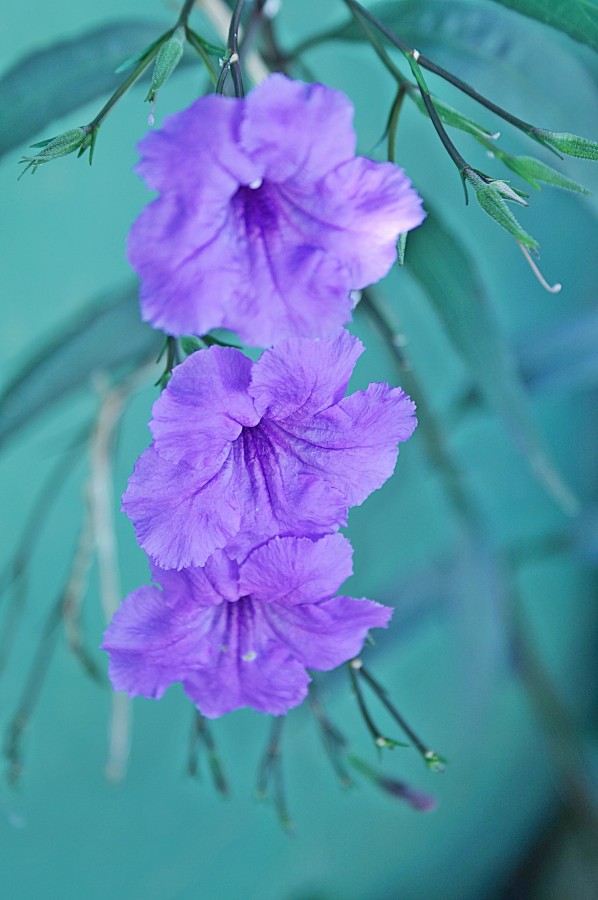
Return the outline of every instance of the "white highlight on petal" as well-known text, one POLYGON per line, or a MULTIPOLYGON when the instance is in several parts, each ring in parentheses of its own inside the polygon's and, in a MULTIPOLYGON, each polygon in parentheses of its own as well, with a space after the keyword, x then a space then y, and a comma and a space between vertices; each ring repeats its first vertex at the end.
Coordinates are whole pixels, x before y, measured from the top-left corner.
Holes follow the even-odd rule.
POLYGON ((257 653, 254 651, 249 651, 241 657, 243 661, 247 662, 251 662, 255 660, 257 657, 257 653))
POLYGON ((262 178, 258 178, 251 182, 248 186, 250 189, 255 190, 259 188, 262 184, 263 183, 263 179, 262 178))

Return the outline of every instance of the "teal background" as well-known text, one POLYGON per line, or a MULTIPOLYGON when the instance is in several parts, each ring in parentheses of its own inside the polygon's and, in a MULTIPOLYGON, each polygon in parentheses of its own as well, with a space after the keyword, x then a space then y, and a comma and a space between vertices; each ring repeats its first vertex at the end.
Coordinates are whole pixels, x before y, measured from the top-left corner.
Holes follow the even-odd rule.
MULTIPOLYGON (((544 492, 500 421, 481 405, 462 415, 456 404, 472 380, 409 269, 388 277, 383 298, 406 335, 415 371, 483 514, 489 542, 462 532, 436 472, 427 461, 420 433, 404 446, 393 480, 351 514, 349 534, 355 547, 355 575, 346 592, 397 605, 393 625, 365 656, 407 719, 450 762, 444 775, 432 775, 413 751, 396 749, 381 759, 384 772, 437 795, 440 807, 431 815, 419 815, 362 781, 351 791, 337 786, 309 712, 304 707, 289 714, 283 758, 294 836, 280 829, 272 803, 255 800, 255 772, 269 733, 267 719, 243 710, 214 723, 213 729, 232 794, 224 801, 213 789, 204 757, 199 784, 185 774, 191 708, 180 688, 172 688, 162 701, 134 700, 131 755, 125 779, 114 785, 104 779, 111 694, 86 677, 61 636, 23 745, 24 772, 16 787, 0 784, 1 878, 8 897, 57 898, 328 900, 593 896, 590 866, 579 832, 570 775, 593 778, 595 726, 596 544, 592 521, 596 487, 596 381, 574 379, 567 389, 536 391, 532 413, 556 462, 582 500, 584 514, 570 521, 544 492), (505 630, 506 602, 492 559, 496 547, 525 547, 531 538, 552 533, 581 536, 566 551, 520 565, 517 580, 532 642, 574 726, 550 739, 514 668, 505 630), (551 827, 557 831, 526 894, 506 894, 516 869, 551 827)), ((0 360, 3 384, 90 303, 128 278, 124 237, 148 195, 131 171, 149 111, 138 88, 117 107, 101 130, 94 166, 68 157, 16 182, 18 150, 1 161, 2 319, 0 360)), ((458 176, 422 114, 406 105, 398 130, 398 161, 471 252, 513 348, 541 347, 546 331, 596 308, 596 195, 583 199, 545 188, 519 220, 542 243, 542 267, 548 279, 564 283, 561 295, 549 296, 535 282, 515 244, 472 203, 465 210, 458 176)), ((449 16, 441 30, 423 27, 429 45, 419 47, 512 111, 545 126, 595 137, 598 103, 595 60, 581 45, 486 2, 471 2, 471 17, 449 16)), ((24 611, 0 682, 1 726, 10 722, 50 606, 64 582, 77 532, 88 461, 83 447, 31 558, 24 611)), ((90 377, 73 395, 37 417, 2 450, 2 557, 9 558, 43 481, 98 400, 90 377)), ((141 16, 137 3, 107 0, 101 6, 60 0, 53 4, 7 4, 0 14, 0 56, 6 69, 33 49, 109 21, 141 16)), ((374 154, 393 95, 392 85, 370 49, 352 44, 328 44, 305 57, 316 76, 353 97, 361 152, 374 154)), ((146 424, 156 390, 150 384, 129 403, 115 452, 114 511, 123 595, 147 579, 146 563, 118 501, 135 458, 149 440, 146 424)), ((319 679, 329 713, 365 760, 378 762, 342 671, 319 679)), ((285 46, 343 19, 343 5, 287 0, 277 23, 285 46)), ((399 378, 387 348, 358 307, 354 329, 367 345, 352 386, 399 378)), ((159 94, 156 121, 191 101, 203 81, 198 69, 186 68, 159 94)), ((100 666, 107 665, 97 648, 104 626, 94 568, 84 610, 86 640, 100 666)), ((441 97, 508 135, 507 149, 533 154, 524 140, 435 83, 441 97)), ((598 167, 567 159, 556 166, 594 191, 598 186, 598 167)), ((34 141, 91 119, 101 103, 97 101, 46 128, 34 141)), ((503 173, 467 137, 456 132, 455 141, 473 163, 503 173)), ((176 14, 156 1, 141 12, 169 27, 176 14)), ((575 346, 564 363, 575 363, 575 346)))

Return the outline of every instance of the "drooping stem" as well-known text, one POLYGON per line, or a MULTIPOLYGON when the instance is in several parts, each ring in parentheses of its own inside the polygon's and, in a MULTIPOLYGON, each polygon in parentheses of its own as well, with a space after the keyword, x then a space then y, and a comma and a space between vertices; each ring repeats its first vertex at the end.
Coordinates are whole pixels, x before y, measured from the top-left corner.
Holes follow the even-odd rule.
POLYGON ((384 736, 375 724, 367 706, 359 681, 358 675, 363 665, 361 660, 357 658, 350 661, 348 666, 352 688, 362 717, 375 744, 379 749, 386 748, 392 748, 398 745, 398 742, 384 736))
POLYGON ((286 831, 292 831, 292 822, 287 805, 282 762, 281 741, 285 720, 283 716, 273 718, 267 746, 258 770, 257 787, 257 793, 260 798, 265 798, 268 793, 269 783, 273 784, 274 802, 279 821, 286 831))
POLYGON ((409 725, 390 700, 386 691, 364 666, 361 660, 354 660, 353 663, 359 662, 359 674, 369 685, 405 734, 427 763, 434 771, 442 771, 444 767, 441 758, 422 741, 409 725))
POLYGON ((308 705, 318 727, 326 754, 339 781, 344 787, 351 787, 353 781, 345 765, 344 760, 348 746, 346 738, 331 721, 328 717, 321 703, 316 682, 312 681, 308 696, 308 705))
POLYGON ((244 95, 244 88, 240 63, 239 50, 239 36, 240 22, 245 0, 237 0, 233 12, 230 23, 227 42, 227 49, 225 57, 222 61, 222 69, 216 87, 216 93, 222 94, 228 73, 230 70, 236 96, 241 99, 244 95))
POLYGON ((487 98, 461 79, 436 64, 403 41, 376 16, 356 0, 344 0, 354 18, 360 16, 371 24, 394 46, 409 60, 414 59, 419 66, 437 75, 498 116, 544 146, 548 147, 559 156, 558 152, 543 139, 540 131, 537 127, 513 115, 487 98))
POLYGON ((213 736, 205 718, 199 711, 194 710, 191 730, 188 761, 188 771, 191 776, 195 776, 198 772, 198 756, 199 744, 203 745, 206 751, 213 782, 218 792, 224 796, 228 796, 229 792, 228 785, 213 736))

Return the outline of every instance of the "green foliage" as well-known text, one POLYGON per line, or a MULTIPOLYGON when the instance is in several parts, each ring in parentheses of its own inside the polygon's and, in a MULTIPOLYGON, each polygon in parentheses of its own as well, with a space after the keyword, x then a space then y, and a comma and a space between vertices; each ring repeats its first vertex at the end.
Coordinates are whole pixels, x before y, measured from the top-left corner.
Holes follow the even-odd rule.
POLYGON ((67 131, 53 138, 38 143, 31 146, 42 148, 33 156, 25 156, 21 159, 21 163, 27 163, 20 176, 31 169, 33 174, 40 165, 79 150, 83 147, 89 131, 81 126, 67 131))
POLYGON ((494 0, 502 5, 528 16, 566 33, 578 41, 586 44, 598 51, 598 4, 592 0, 535 0, 494 0))
POLYGON ((518 241, 526 247, 535 250, 540 246, 521 226, 506 204, 505 200, 527 205, 520 195, 515 191, 504 181, 489 179, 489 178, 468 167, 463 173, 464 181, 474 189, 477 200, 484 211, 493 218, 518 241))
POLYGON ((173 34, 161 47, 155 61, 152 73, 152 78, 150 88, 146 97, 146 101, 153 102, 157 92, 165 83, 177 67, 183 55, 184 49, 185 30, 180 25, 173 34))
POLYGON ((38 134, 47 124, 72 112, 87 103, 115 89, 119 81, 114 72, 123 59, 155 39, 164 29, 160 23, 141 20, 103 26, 29 54, 6 72, 0 80, 0 107, 3 111, 0 138, 0 156, 38 134))
POLYGON ((36 416, 49 409, 62 398, 88 384, 94 372, 111 373, 131 369, 158 352, 162 337, 140 320, 137 302, 137 286, 117 290, 109 297, 97 302, 66 329, 60 332, 56 339, 37 349, 33 356, 24 360, 22 365, 0 397, 0 447, 16 435, 22 427, 33 421, 36 416))
POLYGON ((566 133, 559 133, 543 129, 534 129, 536 139, 554 149, 570 156, 591 160, 598 160, 598 143, 583 137, 577 135, 566 133))
POLYGON ((586 188, 564 175, 547 164, 535 158, 526 156, 515 156, 493 146, 490 151, 509 168, 516 173, 534 188, 540 189, 540 182, 569 191, 586 195, 590 193, 586 188))
POLYGON ((488 297, 472 260, 462 243, 440 220, 436 213, 431 213, 423 226, 411 233, 406 266, 419 282, 444 325, 454 347, 467 364, 472 378, 488 406, 501 417, 511 435, 525 455, 532 470, 547 490, 568 513, 576 510, 577 502, 552 464, 531 416, 524 388, 518 373, 516 363, 494 314, 488 297))

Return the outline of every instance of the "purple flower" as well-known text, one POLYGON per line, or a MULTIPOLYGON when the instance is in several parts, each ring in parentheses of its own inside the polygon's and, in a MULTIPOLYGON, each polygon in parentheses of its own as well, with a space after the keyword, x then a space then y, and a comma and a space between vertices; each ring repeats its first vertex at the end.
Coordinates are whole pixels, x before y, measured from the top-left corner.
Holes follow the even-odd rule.
POLYGON ((317 341, 301 338, 290 339, 265 352, 255 364, 236 349, 215 347, 197 352, 176 368, 165 391, 154 405, 150 427, 155 441, 139 458, 123 498, 123 509, 134 523, 139 543, 163 569, 202 565, 215 549, 226 547, 229 555, 239 558, 268 537, 283 534, 315 537, 335 531, 345 522, 348 508, 359 504, 392 474, 398 453, 397 442, 406 440, 415 429, 414 405, 401 389, 378 383, 345 398, 344 393, 355 362, 363 349, 359 341, 343 330, 333 339, 317 341))
POLYGON ((275 538, 253 551, 240 565, 218 550, 204 566, 179 572, 154 569, 154 577, 164 587, 144 586, 130 594, 119 608, 105 634, 102 647, 110 653, 110 677, 115 689, 158 699, 172 682, 183 682, 184 689, 205 716, 215 717, 247 705, 265 713, 282 714, 305 699, 309 677, 305 669, 330 670, 359 653, 369 628, 386 626, 393 610, 368 600, 333 596, 343 581, 352 574, 350 543, 341 535, 329 535, 317 541, 291 537, 275 538))
POLYGON ((213 95, 199 99, 187 109, 166 119, 162 130, 150 133, 140 144, 142 158, 137 170, 160 197, 148 206, 131 229, 128 257, 141 278, 141 302, 143 318, 171 335, 204 334, 219 325, 236 331, 249 345, 268 346, 288 336, 320 337, 332 334, 351 317, 350 291, 373 283, 387 274, 396 257, 397 236, 422 223, 421 200, 400 168, 356 156, 352 106, 346 95, 319 84, 308 85, 274 74, 242 100, 213 95))

